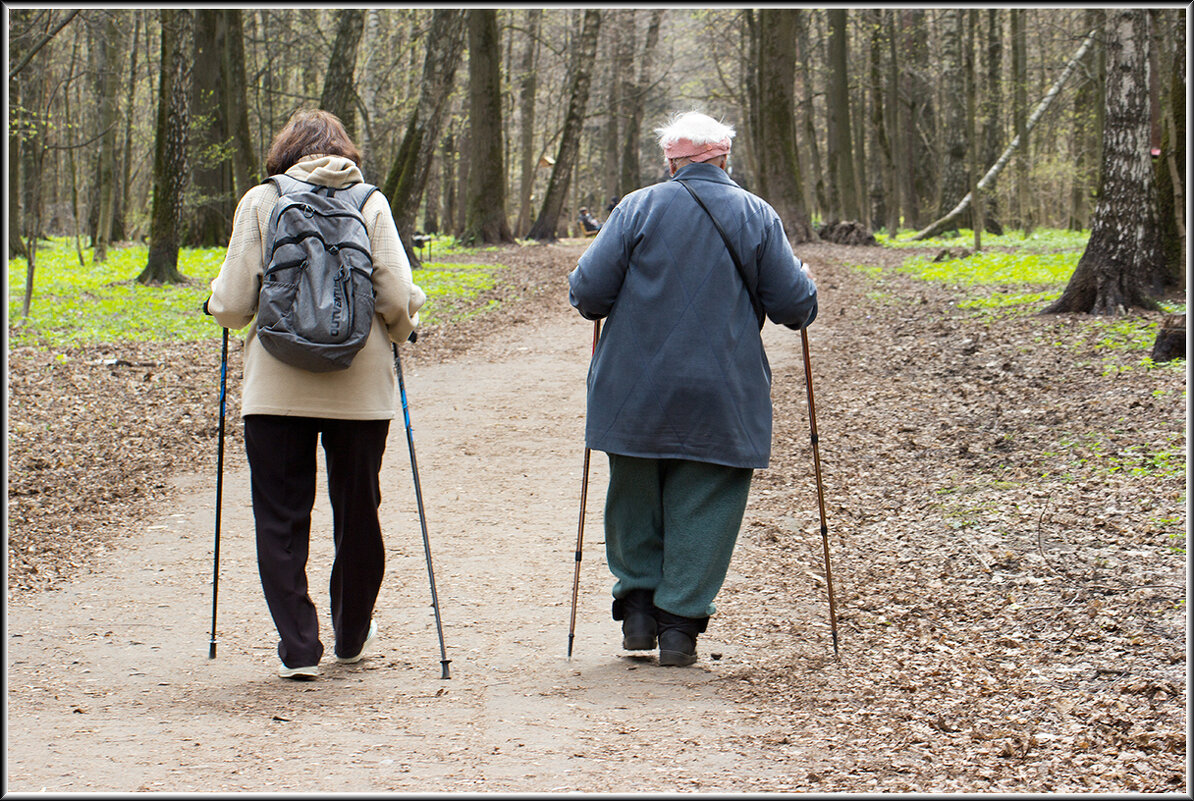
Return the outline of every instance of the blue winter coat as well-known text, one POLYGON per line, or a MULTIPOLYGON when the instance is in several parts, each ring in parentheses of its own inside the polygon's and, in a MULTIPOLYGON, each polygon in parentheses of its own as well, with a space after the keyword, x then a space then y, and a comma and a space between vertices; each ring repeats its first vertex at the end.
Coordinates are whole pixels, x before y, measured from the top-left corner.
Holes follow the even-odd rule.
POLYGON ((683 166, 670 181, 643 188, 621 199, 570 275, 570 302, 587 319, 607 318, 588 375, 586 442, 591 449, 643 458, 679 458, 738 467, 763 468, 769 464, 772 422, 770 371, 749 293, 712 221, 675 179, 687 179, 731 239, 770 320, 798 330, 814 320, 817 309, 816 287, 793 253, 777 214, 769 204, 739 187, 716 165, 697 163, 683 166))

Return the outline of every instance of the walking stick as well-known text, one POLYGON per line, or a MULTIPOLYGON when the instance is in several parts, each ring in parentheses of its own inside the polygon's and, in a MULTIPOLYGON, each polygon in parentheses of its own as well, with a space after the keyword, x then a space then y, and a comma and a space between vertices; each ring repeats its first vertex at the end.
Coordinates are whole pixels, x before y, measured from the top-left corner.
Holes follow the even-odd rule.
POLYGON ((219 566, 222 496, 222 469, 225 433, 226 384, 229 329, 223 328, 220 378, 216 497, 215 506, 215 527, 212 592, 212 620, 209 647, 209 659, 215 659, 217 650, 216 631, 219 566))
MULTIPOLYGON (((570 624, 568 639, 567 657, 570 660, 573 651, 580 571, 582 556, 583 532, 584 527, 588 480, 591 450, 586 446, 584 454, 583 472, 577 540, 575 554, 575 563, 572 593, 570 624)), ((591 358, 595 351, 599 336, 601 323, 599 319, 594 321, 592 351, 591 358)))
MULTIPOLYGON (((395 367, 398 379, 414 485, 429 578, 431 595, 441 655, 442 679, 450 679, 449 665, 450 661, 446 656, 441 620, 432 562, 429 539, 418 471, 413 433, 405 388, 401 363, 397 345, 392 343, 395 367)), ((412 332, 411 341, 416 337, 412 332)))
POLYGON ((801 330, 809 411, 812 448, 813 452, 823 545, 832 638, 835 658, 840 660, 835 607, 830 558, 822 477, 820 463, 813 388, 807 328, 801 330))

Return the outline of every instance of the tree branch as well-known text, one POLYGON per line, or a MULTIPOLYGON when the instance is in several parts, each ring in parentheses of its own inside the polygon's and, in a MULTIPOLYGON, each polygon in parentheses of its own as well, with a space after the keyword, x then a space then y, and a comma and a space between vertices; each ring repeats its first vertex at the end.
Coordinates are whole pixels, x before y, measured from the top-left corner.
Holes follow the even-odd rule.
POLYGON ((55 27, 43 36, 10 72, 9 75, 10 80, 18 75, 21 71, 37 53, 67 25, 79 13, 80 9, 74 9, 69 12, 65 18, 55 27))

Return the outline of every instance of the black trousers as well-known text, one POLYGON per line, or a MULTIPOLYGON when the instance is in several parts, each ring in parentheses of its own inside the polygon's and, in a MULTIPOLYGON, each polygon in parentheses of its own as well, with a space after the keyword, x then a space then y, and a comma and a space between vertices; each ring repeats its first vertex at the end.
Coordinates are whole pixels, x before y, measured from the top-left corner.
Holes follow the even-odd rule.
POLYGON ((244 418, 246 451, 251 472, 251 497, 256 526, 258 566, 265 597, 280 638, 277 654, 287 667, 318 665, 323 653, 316 610, 308 592, 306 565, 308 560, 311 513, 315 498, 317 437, 323 444, 332 512, 335 553, 330 582, 330 603, 337 656, 352 656, 359 652, 365 640, 384 573, 384 547, 379 523, 380 489, 379 475, 390 420, 344 420, 251 414, 244 418))

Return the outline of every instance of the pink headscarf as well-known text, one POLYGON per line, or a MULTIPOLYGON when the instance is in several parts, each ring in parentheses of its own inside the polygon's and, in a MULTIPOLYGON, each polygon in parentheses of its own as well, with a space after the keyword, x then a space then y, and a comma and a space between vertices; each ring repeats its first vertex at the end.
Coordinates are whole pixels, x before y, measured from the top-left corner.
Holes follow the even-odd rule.
POLYGON ((694 162, 704 162, 729 153, 731 149, 731 141, 728 137, 716 142, 696 145, 689 139, 681 138, 670 143, 664 147, 664 154, 666 159, 686 158, 694 162))

